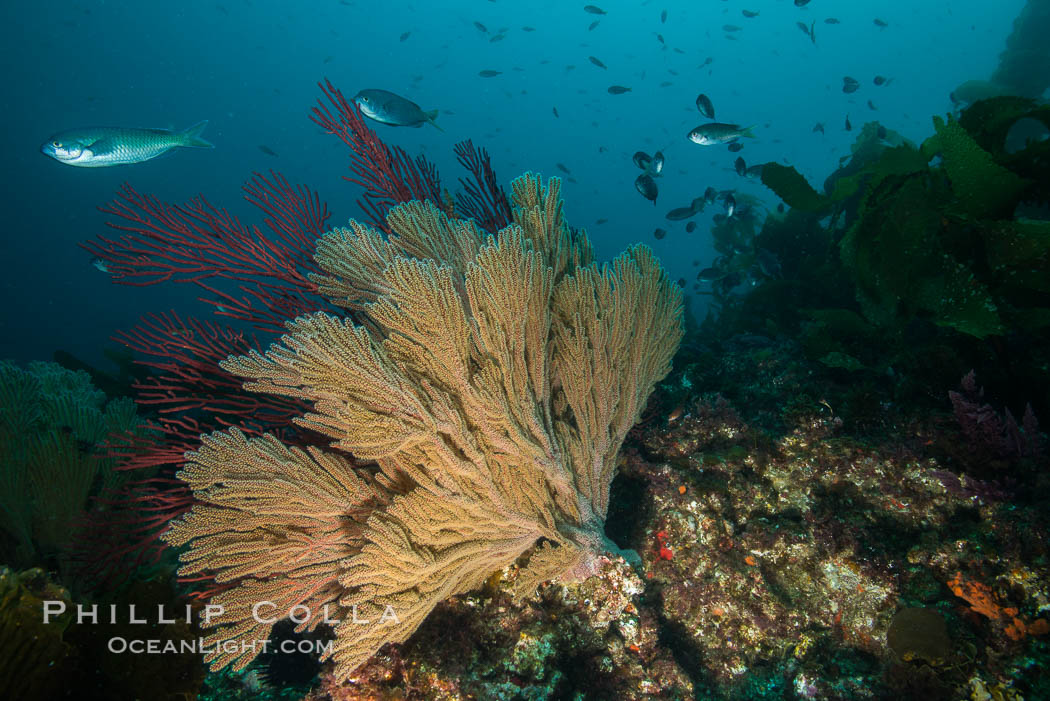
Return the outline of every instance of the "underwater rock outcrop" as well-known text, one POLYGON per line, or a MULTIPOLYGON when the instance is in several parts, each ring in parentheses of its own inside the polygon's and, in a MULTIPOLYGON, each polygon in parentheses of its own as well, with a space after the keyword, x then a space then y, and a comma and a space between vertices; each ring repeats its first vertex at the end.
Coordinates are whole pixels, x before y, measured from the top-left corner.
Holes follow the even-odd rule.
POLYGON ((1013 31, 1007 39, 1004 51, 1000 54, 998 66, 988 80, 969 80, 958 86, 951 94, 952 101, 960 105, 970 104, 983 99, 1011 95, 1038 99, 1042 97, 1050 85, 1050 43, 1046 40, 1050 32, 1050 0, 1029 0, 1013 23, 1013 31))

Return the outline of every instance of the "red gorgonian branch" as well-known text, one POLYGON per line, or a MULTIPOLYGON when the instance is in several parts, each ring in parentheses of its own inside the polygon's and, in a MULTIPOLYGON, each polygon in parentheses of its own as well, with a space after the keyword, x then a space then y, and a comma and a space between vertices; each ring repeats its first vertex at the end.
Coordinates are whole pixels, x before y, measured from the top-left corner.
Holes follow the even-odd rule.
POLYGON ((246 226, 226 210, 214 207, 202 195, 185 205, 170 205, 148 195, 141 194, 128 184, 123 185, 116 200, 101 210, 118 218, 107 225, 125 234, 115 237, 100 236, 81 245, 103 261, 106 269, 116 283, 137 286, 152 285, 170 281, 195 284, 209 295, 199 299, 215 307, 218 314, 248 322, 261 329, 282 330, 286 319, 327 307, 308 275, 320 272, 312 256, 317 237, 325 231, 330 214, 326 205, 304 185, 292 186, 282 175, 271 172, 269 179, 258 173, 244 186, 245 198, 263 212, 269 236, 257 226, 246 226), (233 281, 236 291, 219 288, 218 281, 233 281))
POLYGON ((151 375, 133 386, 137 391, 136 401, 139 406, 151 408, 162 415, 204 410, 211 430, 242 424, 247 420, 273 428, 291 425, 292 418, 301 414, 306 407, 305 403, 287 398, 250 394, 243 390, 243 382, 220 368, 219 363, 230 355, 244 355, 253 350, 262 350, 258 340, 230 327, 190 318, 184 320, 174 311, 167 314, 154 314, 143 318, 135 328, 117 334, 116 339, 138 355, 137 363, 151 369, 151 375))
POLYGON ((294 428, 291 420, 307 408, 306 404, 290 398, 245 393, 241 382, 221 369, 218 363, 231 354, 242 354, 261 348, 257 340, 240 331, 212 322, 181 318, 176 312, 146 316, 133 330, 119 333, 115 338, 136 353, 137 363, 152 370, 146 378, 134 384, 140 409, 156 415, 132 432, 110 436, 106 445, 106 456, 118 460, 117 470, 142 475, 130 482, 100 494, 78 524, 75 566, 85 586, 112 588, 128 577, 140 566, 156 563, 165 547, 158 538, 167 530, 168 522, 193 507, 193 495, 174 475, 184 466, 186 453, 198 448, 200 435, 235 425, 250 436, 274 431, 289 443, 300 443, 305 436, 294 428))
POLYGON ((94 509, 86 513, 77 523, 76 537, 78 546, 72 554, 72 564, 82 586, 89 589, 110 590, 133 576, 138 567, 156 565, 167 546, 158 538, 168 527, 170 521, 189 510, 195 502, 182 481, 172 478, 162 477, 138 480, 115 489, 109 489, 93 499, 94 509))
POLYGON ((441 207, 441 189, 437 169, 421 155, 414 160, 402 148, 385 144, 367 124, 357 105, 347 100, 341 92, 327 80, 318 84, 329 104, 320 99, 312 109, 310 119, 328 133, 337 135, 350 150, 352 176, 343 176, 347 180, 361 186, 365 190, 363 198, 357 202, 373 226, 386 231, 385 214, 393 205, 414 200, 428 200, 441 207))
POLYGON ((473 181, 459 178, 459 182, 466 192, 456 194, 456 203, 461 213, 476 220, 479 226, 485 230, 493 233, 509 225, 512 220, 511 206, 505 191, 495 175, 488 152, 483 148, 477 150, 469 139, 455 145, 454 149, 458 162, 473 175, 473 181))

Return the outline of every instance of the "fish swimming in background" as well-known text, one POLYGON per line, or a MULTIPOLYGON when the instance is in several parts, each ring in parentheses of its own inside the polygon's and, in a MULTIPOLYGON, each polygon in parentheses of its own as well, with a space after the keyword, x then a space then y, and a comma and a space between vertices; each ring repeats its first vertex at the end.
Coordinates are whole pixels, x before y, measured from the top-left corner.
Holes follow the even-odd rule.
POLYGON ((645 198, 653 202, 655 206, 658 195, 658 189, 656 184, 652 177, 647 173, 643 173, 636 178, 635 183, 636 190, 645 198))
POLYGON ((656 151, 653 155, 649 165, 649 171, 652 176, 660 176, 664 167, 665 161, 665 157, 661 151, 656 151))
POLYGON ((366 89, 358 92, 352 101, 359 106, 363 115, 375 121, 392 126, 422 127, 424 123, 430 123, 440 131, 444 131, 434 121, 438 114, 438 110, 424 112, 416 103, 388 91, 379 89, 366 89))
POLYGON ((733 217, 737 207, 735 199, 732 193, 726 195, 724 199, 725 215, 727 219, 731 219, 733 217))
POLYGON ((603 15, 608 14, 603 9, 594 5, 586 5, 583 9, 587 13, 599 15, 603 15))
POLYGON ((258 147, 263 153, 274 157, 278 157, 278 154, 272 150, 272 149, 265 145, 259 145, 258 147))
POLYGON ((711 282, 720 280, 724 278, 728 275, 728 271, 713 267, 703 268, 697 275, 696 280, 703 282, 711 282))
POLYGON ((478 72, 479 77, 489 78, 494 77, 501 75, 501 71, 490 69, 485 69, 478 72))
POLYGON ((696 106, 699 112, 708 119, 715 119, 715 112, 712 101, 710 99, 706 94, 699 94, 696 99, 696 106))
POLYGON ((803 22, 799 21, 795 23, 803 33, 810 37, 813 44, 816 44, 815 37, 815 21, 808 26, 803 22))
POLYGON ((101 272, 106 273, 110 273, 107 263, 103 259, 98 257, 91 258, 90 265, 101 272))
POLYGON ((144 162, 157 157, 177 147, 212 148, 212 144, 199 136, 209 122, 204 120, 182 131, 163 129, 103 127, 76 129, 56 134, 41 146, 41 151, 59 162, 80 167, 103 167, 144 162))
POLYGON ((598 67, 603 69, 607 69, 607 66, 600 60, 594 56, 589 56, 589 61, 594 65, 598 67))
POLYGON ((606 90, 611 94, 617 95, 626 93, 631 91, 631 88, 617 85, 613 85, 606 90))
POLYGON ((671 210, 665 215, 668 220, 677 221, 688 219, 697 214, 697 210, 691 206, 689 207, 679 207, 671 210))

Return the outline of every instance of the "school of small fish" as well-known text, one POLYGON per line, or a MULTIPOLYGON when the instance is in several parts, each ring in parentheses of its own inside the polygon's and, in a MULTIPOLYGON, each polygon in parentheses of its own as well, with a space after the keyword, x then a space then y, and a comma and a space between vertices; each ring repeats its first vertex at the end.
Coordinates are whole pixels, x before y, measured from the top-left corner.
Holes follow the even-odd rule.
MULTIPOLYGON (((63 164, 81 167, 101 167, 142 163, 179 148, 212 148, 212 144, 200 137, 207 120, 183 130, 107 127, 72 129, 54 135, 39 148, 43 153, 63 164)), ((697 92, 694 104, 703 121, 684 135, 691 144, 706 147, 725 146, 736 159, 726 165, 742 179, 762 178, 764 163, 748 163, 750 156, 739 155, 748 139, 756 139, 754 125, 744 126, 743 115, 732 115, 732 95, 717 95, 729 121, 717 121, 714 98, 707 92, 697 92)), ((352 100, 365 118, 387 126, 420 128, 427 124, 441 130, 436 121, 439 110, 424 110, 410 98, 380 88, 361 89, 352 100)), ((695 197, 688 205, 669 208, 664 217, 669 222, 685 221, 684 232, 691 233, 697 230, 696 216, 715 203, 721 203, 721 210, 712 217, 715 226, 729 226, 753 214, 755 198, 708 186, 702 195, 695 197)), ((697 275, 697 281, 717 285, 727 291, 753 273, 777 278, 780 263, 764 249, 730 250, 697 275), (743 275, 733 262, 738 254, 750 261, 751 271, 743 275)), ((633 181, 636 192, 656 206, 660 188, 657 180, 667 175, 667 162, 661 149, 651 154, 637 150, 630 159, 639 172, 633 181)), ((644 92, 630 96, 636 83, 622 74, 631 68, 623 58, 608 63, 597 55, 585 55, 590 65, 626 83, 608 83, 606 93, 611 96, 626 96, 616 103, 646 109, 637 104, 644 92)), ((742 24, 721 23, 722 38, 734 41, 748 36, 748 28, 767 22, 769 16, 758 9, 741 8, 742 24)), ((660 32, 650 30, 646 41, 655 41, 660 50, 686 55, 688 50, 671 44, 677 21, 663 8, 658 16, 660 32)), ((498 90, 526 68, 507 66, 494 61, 495 67, 480 68, 476 75, 498 90)), ((795 25, 808 39, 804 51, 819 51, 810 0, 792 0, 795 8, 806 8, 795 25)), ((474 41, 515 42, 510 26, 492 30, 480 21, 465 22, 474 41)), ((605 30, 619 19, 615 6, 612 13, 595 4, 582 5, 582 13, 592 17, 585 31, 594 32, 606 21, 605 30)), ((395 35, 398 43, 415 46, 426 32, 415 26, 395 35)), ((862 89, 862 81, 848 74, 842 77, 841 92, 850 96, 862 89)), ((894 79, 880 74, 870 78, 876 88, 887 88, 894 79)), ((576 182, 568 165, 558 161, 554 166, 571 182, 576 182)), ((272 159, 280 156, 268 144, 257 144, 258 151, 272 159)), ((543 33, 543 26, 521 25, 524 34, 543 33)), ((656 240, 666 239, 670 231, 658 226, 652 231, 656 240)), ((878 31, 888 30, 891 24, 880 18, 871 19, 878 31)), ((811 130, 815 134, 825 135, 827 121, 818 121, 811 130)), ((821 23, 829 28, 843 24, 840 19, 828 16, 821 23)), ((708 55, 694 70, 703 72, 715 59, 708 55)), ((90 263, 101 272, 110 272, 104 262, 96 258, 90 263)), ((656 81, 647 84, 645 69, 633 75, 643 84, 657 85, 656 81)), ((872 99, 858 95, 872 112, 878 108, 872 99)), ((843 122, 845 132, 853 129, 848 112, 843 122)), ((673 79, 657 83, 661 89, 675 86, 673 79)), ((412 87, 417 88, 425 76, 413 76, 412 87)), ((554 119, 561 119, 557 104, 550 108, 554 119)), ((337 57, 325 54, 321 63, 330 64, 337 57)), ((678 79, 679 71, 668 67, 665 72, 678 79)), ((564 66, 567 73, 576 69, 575 63, 564 66)), ((604 145, 598 146, 599 155, 610 150, 604 145)), ((568 114, 579 117, 581 111, 577 109, 568 114)), ((540 59, 541 66, 551 59, 540 59)), ((707 88, 713 93, 726 91, 707 88)), ((608 220, 597 219, 599 226, 608 220)))

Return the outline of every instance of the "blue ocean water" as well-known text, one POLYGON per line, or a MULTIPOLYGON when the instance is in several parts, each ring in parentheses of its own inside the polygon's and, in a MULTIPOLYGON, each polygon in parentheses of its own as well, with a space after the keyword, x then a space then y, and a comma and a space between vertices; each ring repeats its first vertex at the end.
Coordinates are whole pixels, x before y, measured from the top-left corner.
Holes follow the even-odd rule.
POLYGON ((152 310, 194 310, 196 293, 189 285, 131 288, 114 285, 77 244, 109 231, 99 210, 123 183, 177 204, 199 194, 254 223, 258 216, 241 197, 240 186, 253 172, 274 169, 317 190, 334 213, 333 224, 357 216, 357 188, 343 180, 348 161, 343 145, 308 121, 307 112, 320 95, 316 82, 326 77, 349 96, 366 87, 390 89, 440 113, 442 131, 376 126, 382 139, 433 160, 450 190, 462 174, 451 153, 453 144, 468 137, 491 152, 497 172, 505 183, 527 169, 558 176, 557 162, 572 171, 564 190, 568 222, 587 229, 601 259, 613 256, 631 242, 644 241, 653 247, 675 278, 693 279, 693 262, 710 263, 709 210, 691 235, 663 216, 669 209, 686 205, 709 186, 755 194, 772 207, 778 200, 757 181, 738 178, 725 147, 702 148, 685 140, 686 132, 703 121, 693 103, 700 91, 712 97, 719 120, 756 126, 740 155, 749 163, 777 161, 793 165, 818 184, 835 168, 864 122, 874 119, 916 141, 931 133, 930 115, 951 111, 950 91, 964 80, 988 77, 1023 0, 900 3, 816 0, 799 9, 790 1, 600 2, 605 15, 588 14, 581 3, 538 1, 406 2, 227 0, 189 3, 93 2, 3 3, 0 60, 7 66, 2 116, 6 162, 1 174, 4 215, 0 358, 47 359, 60 348, 97 363, 110 336, 152 310), (204 136, 216 144, 213 151, 180 150, 147 163, 103 169, 70 168, 40 154, 39 145, 55 132, 82 126, 185 127, 202 119, 211 120, 204 136), (656 207, 635 192, 632 152, 662 149, 668 160, 656 207), (849 95, 841 90, 843 75, 855 76, 862 88, 849 95), (893 78, 887 86, 872 85, 875 74, 893 78), (620 96, 606 92, 614 84, 632 88, 620 96), (797 24, 814 24, 815 43, 797 24), (668 228, 668 237, 654 241, 655 227, 668 228), (479 77, 481 70, 501 71, 495 78, 479 77), (813 133, 815 122, 825 123, 826 133, 813 133), (843 130, 847 114, 855 132, 843 130))

